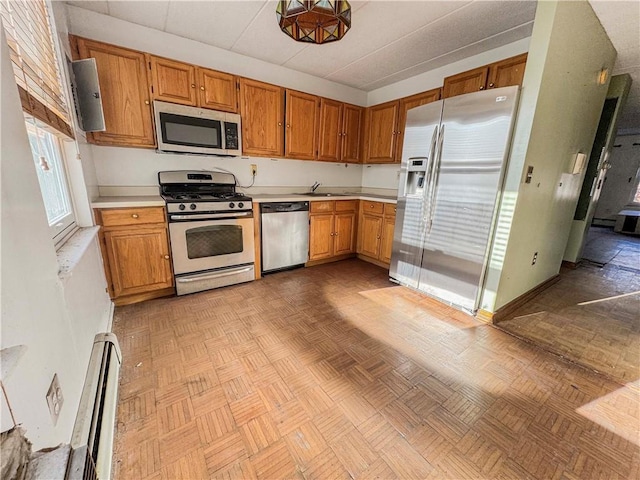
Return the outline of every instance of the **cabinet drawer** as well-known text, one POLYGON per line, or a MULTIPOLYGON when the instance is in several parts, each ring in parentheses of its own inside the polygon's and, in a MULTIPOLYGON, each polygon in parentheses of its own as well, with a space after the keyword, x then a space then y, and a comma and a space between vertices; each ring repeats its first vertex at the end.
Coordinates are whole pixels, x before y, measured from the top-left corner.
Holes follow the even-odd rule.
POLYGON ((356 210, 357 204, 357 200, 345 200, 341 201, 335 201, 335 211, 338 212, 352 212, 356 210))
POLYGON ((384 208, 384 204, 380 202, 368 201, 362 201, 362 212, 372 214, 383 214, 384 208))
POLYGON ((311 201, 310 204, 310 213, 320 213, 333 212, 334 208, 334 201, 311 201))
POLYGON ((143 208, 103 209, 100 211, 102 219, 102 225, 106 227, 158 223, 165 223, 164 207, 145 207, 143 208))
POLYGON ((396 204, 386 203, 384 205, 384 215, 387 216, 395 216, 397 208, 396 204))

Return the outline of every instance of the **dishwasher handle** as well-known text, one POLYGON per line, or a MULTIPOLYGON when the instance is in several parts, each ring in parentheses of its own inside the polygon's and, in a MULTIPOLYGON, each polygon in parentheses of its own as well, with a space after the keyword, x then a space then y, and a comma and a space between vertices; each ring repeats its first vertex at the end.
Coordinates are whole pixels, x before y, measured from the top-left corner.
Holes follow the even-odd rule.
POLYGON ((290 212, 303 211, 309 211, 309 202, 308 201, 304 202, 278 202, 260 203, 260 210, 261 214, 278 213, 290 212))

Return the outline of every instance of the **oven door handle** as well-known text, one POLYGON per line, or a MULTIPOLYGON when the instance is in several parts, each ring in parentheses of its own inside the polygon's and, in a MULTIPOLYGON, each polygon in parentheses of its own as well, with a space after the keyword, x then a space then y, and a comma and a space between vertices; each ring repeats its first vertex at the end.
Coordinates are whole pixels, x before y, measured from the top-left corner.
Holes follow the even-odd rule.
POLYGON ((169 220, 177 221, 184 220, 208 220, 225 219, 229 219, 249 217, 253 217, 253 211, 248 211, 246 212, 240 212, 213 214, 199 214, 179 215, 169 214, 169 220))
POLYGON ((191 276, 187 278, 176 278, 176 283, 190 283, 195 281, 199 281, 219 278, 248 272, 252 269, 252 265, 247 267, 241 267, 232 269, 219 273, 208 273, 195 276, 191 276))

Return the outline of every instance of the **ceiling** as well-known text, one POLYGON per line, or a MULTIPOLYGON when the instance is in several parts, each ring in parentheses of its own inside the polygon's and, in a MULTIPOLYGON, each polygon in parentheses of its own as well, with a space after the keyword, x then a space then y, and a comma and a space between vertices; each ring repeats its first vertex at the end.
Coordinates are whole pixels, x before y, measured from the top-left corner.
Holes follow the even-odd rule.
MULTIPOLYGON (((537 2, 529 0, 483 1, 351 1, 353 22, 351 30, 338 42, 322 45, 312 45, 295 42, 278 30, 275 11, 276 2, 272 0, 222 1, 68 1, 73 5, 211 45, 367 91, 397 82, 465 58, 531 36, 537 2)), ((591 0, 592 5, 620 54, 614 73, 630 72, 636 81, 632 97, 635 107, 626 109, 623 128, 630 128, 640 115, 640 67, 638 41, 638 12, 640 3, 636 1, 591 0)))

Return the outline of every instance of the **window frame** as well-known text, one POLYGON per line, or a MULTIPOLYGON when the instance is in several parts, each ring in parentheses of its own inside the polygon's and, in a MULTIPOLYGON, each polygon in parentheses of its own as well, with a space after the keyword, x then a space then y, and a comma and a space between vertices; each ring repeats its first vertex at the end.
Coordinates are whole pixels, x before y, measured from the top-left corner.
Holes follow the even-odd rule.
MULTIPOLYGON (((28 135, 49 135, 52 149, 56 159, 51 159, 47 158, 47 161, 56 165, 60 170, 59 180, 64 200, 68 207, 69 211, 62 217, 50 222, 47 214, 47 218, 51 235, 56 250, 74 233, 79 229, 76 219, 76 207, 71 183, 69 180, 69 172, 67 158, 65 154, 65 149, 62 143, 66 141, 62 134, 42 123, 25 114, 25 125, 28 135)), ((46 211, 47 199, 41 185, 38 172, 36 171, 40 191, 46 211)), ((39 151, 36 152, 32 150, 33 157, 42 153, 39 151)), ((34 169, 40 168, 35 162, 34 157, 34 169)))

